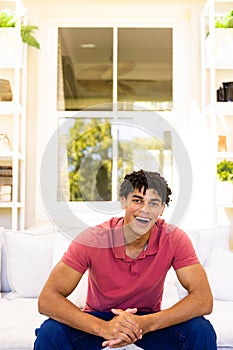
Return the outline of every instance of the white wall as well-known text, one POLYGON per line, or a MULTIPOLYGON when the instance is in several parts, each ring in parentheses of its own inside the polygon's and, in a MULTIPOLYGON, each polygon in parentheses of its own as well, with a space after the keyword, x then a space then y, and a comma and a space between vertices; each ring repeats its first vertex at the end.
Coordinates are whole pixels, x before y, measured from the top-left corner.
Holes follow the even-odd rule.
POLYGON ((40 219, 44 218, 44 212, 41 204, 39 190, 39 181, 40 161, 43 154, 43 150, 53 132, 56 121, 54 113, 55 108, 54 91, 55 84, 54 77, 56 61, 56 43, 54 39, 54 22, 58 20, 72 20, 80 22, 87 20, 91 23, 97 19, 111 22, 119 19, 123 21, 150 21, 174 26, 174 108, 175 112, 174 123, 175 128, 182 138, 189 153, 193 168, 192 200, 181 225, 185 228, 195 228, 211 226, 215 224, 215 210, 212 195, 212 179, 209 175, 210 161, 210 150, 206 149, 206 140, 208 136, 206 132, 205 121, 200 111, 201 99, 200 34, 200 14, 204 1, 148 1, 117 1, 113 2, 105 1, 77 1, 25 0, 24 5, 29 8, 29 21, 38 25, 40 29, 37 36, 41 44, 41 50, 29 49, 28 102, 27 159, 27 190, 26 223, 28 227, 33 225, 40 219))

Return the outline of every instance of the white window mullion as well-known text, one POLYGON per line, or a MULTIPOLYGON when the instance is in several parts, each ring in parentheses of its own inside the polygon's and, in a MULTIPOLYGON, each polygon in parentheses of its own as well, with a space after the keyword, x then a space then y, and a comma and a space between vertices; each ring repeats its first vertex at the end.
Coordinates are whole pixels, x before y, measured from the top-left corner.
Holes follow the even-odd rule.
POLYGON ((118 199, 117 190, 117 170, 118 152, 118 126, 115 122, 111 127, 112 135, 112 201, 116 201, 118 199))
POLYGON ((118 131, 117 118, 118 120, 117 113, 117 69, 118 61, 117 63, 118 53, 118 28, 114 25, 113 32, 113 114, 112 135, 112 201, 117 201, 118 197, 117 188, 117 172, 118 152, 118 131))
POLYGON ((118 29, 115 25, 113 28, 113 112, 116 112, 117 110, 117 102, 118 98, 117 93, 117 81, 118 77, 117 76, 118 58, 118 29))

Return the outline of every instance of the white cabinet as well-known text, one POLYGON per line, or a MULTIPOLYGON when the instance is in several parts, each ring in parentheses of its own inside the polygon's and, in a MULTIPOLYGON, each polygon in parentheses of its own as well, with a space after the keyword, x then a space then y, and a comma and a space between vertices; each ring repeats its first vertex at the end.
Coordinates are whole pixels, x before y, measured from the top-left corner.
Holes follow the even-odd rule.
MULTIPOLYGON (((0 48, 2 44, 0 63, 0 226, 15 230, 24 228, 25 204, 25 140, 26 118, 26 76, 27 54, 27 46, 23 44, 20 35, 20 20, 15 28, 4 28, 0 32, 0 48), (7 35, 8 30, 13 38, 12 42, 7 35), (5 53, 9 56, 6 58, 2 58, 5 53), (16 45, 14 47, 14 40, 16 45)), ((22 2, 17 0, 14 1, 10 0, 6 1, 0 0, 0 10, 10 9, 14 10, 21 16, 23 7, 22 2)))

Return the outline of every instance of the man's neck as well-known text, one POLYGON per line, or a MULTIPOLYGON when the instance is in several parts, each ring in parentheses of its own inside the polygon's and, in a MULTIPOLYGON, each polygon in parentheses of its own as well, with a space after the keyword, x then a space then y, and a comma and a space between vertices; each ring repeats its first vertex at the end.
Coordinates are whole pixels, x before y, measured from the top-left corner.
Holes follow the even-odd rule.
POLYGON ((141 239, 140 242, 135 241, 130 243, 126 244, 125 248, 126 252, 126 255, 134 259, 138 257, 144 249, 145 251, 146 249, 148 244, 148 240, 147 239, 144 243, 141 239))
POLYGON ((126 254, 132 258, 136 258, 144 249, 146 249, 150 235, 150 232, 149 232, 138 238, 134 240, 132 240, 132 237, 127 237, 127 233, 125 231, 125 238, 126 254))

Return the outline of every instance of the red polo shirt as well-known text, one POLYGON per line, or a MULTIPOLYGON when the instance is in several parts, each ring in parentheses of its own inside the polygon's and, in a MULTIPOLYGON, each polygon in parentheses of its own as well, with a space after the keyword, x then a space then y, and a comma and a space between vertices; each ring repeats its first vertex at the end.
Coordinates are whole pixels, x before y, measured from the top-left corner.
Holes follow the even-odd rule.
POLYGON ((175 270, 187 266, 198 263, 199 262, 189 237, 180 229, 171 225, 166 224, 164 220, 159 219, 152 229, 147 248, 135 259, 128 257, 125 251, 123 231, 123 218, 112 218, 112 219, 100 225, 86 230, 73 241, 64 255, 61 261, 83 274, 89 268, 89 283, 86 304, 84 310, 92 311, 96 310, 105 312, 109 312, 113 308, 127 309, 136 307, 141 312, 154 312, 160 310, 163 291, 163 286, 167 271, 173 266, 175 270))

